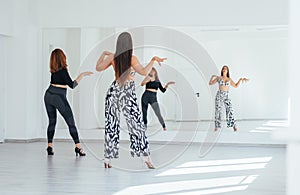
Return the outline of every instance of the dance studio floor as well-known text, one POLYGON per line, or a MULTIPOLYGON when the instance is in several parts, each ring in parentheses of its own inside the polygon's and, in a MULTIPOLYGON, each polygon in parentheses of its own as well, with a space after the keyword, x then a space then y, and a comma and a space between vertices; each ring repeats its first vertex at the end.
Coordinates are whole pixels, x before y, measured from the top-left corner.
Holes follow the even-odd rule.
MULTIPOLYGON (((56 142, 55 147, 55 156, 46 156, 45 143, 37 142, 35 143, 9 143, 0 145, 0 194, 96 194, 209 194, 224 194, 233 195, 237 194, 250 195, 285 195, 285 157, 286 149, 282 147, 254 147, 216 146, 204 157, 197 156, 199 145, 192 145, 173 161, 154 170, 148 170, 139 158, 131 158, 128 152, 122 150, 120 159, 113 162, 113 168, 104 170, 102 161, 90 151, 86 149, 87 157, 75 157, 72 142, 56 142)), ((152 155, 154 165, 159 165, 160 157, 169 151, 161 151, 162 154, 152 155)), ((168 150, 181 150, 181 145, 171 145, 168 150)), ((98 143, 88 143, 89 147, 97 147, 98 143)), ((103 147, 99 144, 99 157, 103 147)), ((161 147, 152 143, 152 148, 161 147)), ((121 144, 123 148, 128 144, 121 144)))
MULTIPOLYGON (((222 142, 222 136, 231 135, 237 140, 243 132, 224 131, 215 144, 206 149, 205 153, 201 152, 204 146, 197 142, 181 142, 159 141, 149 138, 153 163, 157 168, 153 170, 147 170, 140 157, 131 158, 128 150, 129 144, 125 139, 120 142, 120 158, 112 162, 113 168, 109 169, 104 169, 102 160, 103 156, 103 140, 83 140, 82 146, 87 154, 87 157, 75 157, 72 140, 57 139, 54 146, 55 156, 46 156, 46 142, 20 143, 12 142, 0 144, 0 194, 110 194, 177 194, 215 194, 234 195, 238 194, 247 195, 285 195, 286 168, 285 163, 286 149, 284 144, 273 143, 267 144, 256 144, 228 143, 229 139, 222 142)), ((240 128, 245 129, 246 125, 240 124, 240 128)), ((263 131, 262 127, 255 131, 263 131)), ((266 133, 259 132, 266 136, 266 133)), ((251 131, 245 130, 244 133, 251 131)))

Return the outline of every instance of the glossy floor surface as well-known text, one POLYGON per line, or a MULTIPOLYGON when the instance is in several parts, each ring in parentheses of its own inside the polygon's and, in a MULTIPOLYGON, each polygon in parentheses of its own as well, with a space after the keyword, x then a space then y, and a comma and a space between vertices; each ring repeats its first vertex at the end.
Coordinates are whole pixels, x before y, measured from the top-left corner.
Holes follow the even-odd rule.
POLYGON ((111 162, 114 168, 104 169, 102 160, 103 152, 103 141, 82 142, 82 146, 87 154, 87 157, 76 157, 72 141, 57 141, 54 146, 55 156, 46 156, 46 143, 42 142, 26 143, 8 143, 0 144, 0 194, 101 194, 177 194, 218 194, 235 195, 239 194, 248 195, 285 195, 286 168, 285 164, 286 148, 281 146, 260 146, 216 145, 203 156, 199 156, 200 144, 194 143, 190 145, 169 143, 151 143, 152 160, 157 169, 151 170, 146 168, 141 158, 132 158, 128 152, 128 142, 120 142, 120 158, 111 162))

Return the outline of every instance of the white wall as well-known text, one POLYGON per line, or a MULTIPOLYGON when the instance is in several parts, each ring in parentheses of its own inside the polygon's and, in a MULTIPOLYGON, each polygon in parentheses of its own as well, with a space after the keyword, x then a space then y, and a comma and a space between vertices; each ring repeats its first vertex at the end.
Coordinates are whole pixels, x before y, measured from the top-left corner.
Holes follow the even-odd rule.
MULTIPOLYGON (((80 51, 79 47, 80 29, 73 28, 75 29, 50 29, 42 31, 43 43, 43 62, 41 63, 43 79, 42 84, 43 82, 43 89, 45 90, 40 92, 43 93, 49 86, 51 76, 49 66, 49 61, 51 52, 56 48, 61 48, 66 53, 67 57, 67 62, 70 67, 70 75, 75 75, 79 66, 80 60, 79 62, 80 51)), ((66 128, 66 125, 62 118, 63 117, 58 117, 57 124, 58 129, 62 128, 66 128)), ((47 125, 48 121, 46 110, 43 105, 44 114, 43 115, 43 126, 45 130, 47 125)), ((68 90, 68 97, 72 103, 72 90, 68 90)), ((44 130, 43 134, 47 133, 44 130)))
MULTIPOLYGON (((80 30, 84 27, 113 28, 117 26, 126 27, 144 25, 185 26, 205 26, 276 25, 287 25, 287 4, 285 0, 257 0, 249 2, 242 2, 238 0, 221 1, 215 0, 207 2, 203 0, 186 2, 180 1, 176 2, 168 0, 166 1, 142 2, 135 0, 129 4, 125 1, 101 1, 93 0, 88 2, 81 0, 75 2, 70 0, 59 1, 15 0, 0 0, 0 33, 11 37, 7 49, 8 54, 7 61, 7 100, 6 105, 11 109, 7 109, 5 139, 25 139, 45 136, 45 117, 45 112, 43 102, 43 95, 49 80, 45 83, 45 78, 49 78, 49 73, 44 71, 44 66, 48 66, 48 62, 44 63, 45 55, 43 48, 43 29, 57 27, 74 27, 80 30), (131 14, 123 12, 132 8, 133 4, 138 8, 131 14), (153 9, 154 4, 159 6, 153 9)), ((218 65, 222 64, 221 53, 212 51, 225 51, 229 43, 224 40, 215 43, 219 48, 215 46, 211 40, 207 40, 207 49, 218 65)), ((236 63, 227 59, 231 65, 233 77, 238 77, 235 71, 239 70, 236 63)), ((76 50, 81 63, 85 52, 89 50, 90 45, 84 49, 76 50)), ((243 42, 235 40, 235 45, 231 46, 232 50, 239 48, 243 42)), ((274 117, 286 116, 284 112, 276 110, 274 117)), ((252 69, 242 69, 247 73, 253 75, 252 69)), ((234 101, 237 105, 241 105, 238 95, 234 101)), ((258 40, 251 43, 253 47, 260 44, 258 40)), ((279 49, 284 42, 275 41, 279 49)), ((263 103, 270 99, 263 99, 262 103, 258 103, 260 110, 263 103)), ((83 31, 73 34, 77 37, 82 36, 83 31)), ((278 50, 271 53, 275 55, 282 52, 278 50)), ((74 109, 76 113, 79 108, 75 105, 74 109)), ((250 108, 245 108, 249 110, 245 115, 251 113, 250 108)), ((165 80, 174 79, 163 76, 165 80)), ((74 78, 77 72, 71 72, 74 78)), ((263 66, 264 71, 270 66, 263 66)), ((247 94, 255 94, 249 90, 247 94)), ((267 97, 275 92, 271 91, 267 97)), ((146 60, 147 56, 140 57, 146 60)), ((262 80, 260 75, 258 83, 262 80)), ((267 89, 271 84, 267 83, 267 89)), ((245 90, 245 86, 239 90, 245 90)), ((274 43, 275 39, 269 41, 274 43)), ((202 75, 204 81, 206 77, 202 75)), ((235 99, 235 94, 231 95, 235 99)), ((242 59, 247 58, 245 55, 242 59)), ((270 64, 269 60, 266 64, 270 64)), ((283 91, 283 87, 279 86, 283 91)))
POLYGON ((0 75, 0 89, 1 93, 0 100, 0 142, 3 142, 4 140, 4 135, 6 124, 5 126, 6 120, 6 96, 6 73, 7 59, 7 55, 8 37, 2 36, 0 34, 0 70, 1 68, 0 75))
POLYGON ((50 1, 38 1, 39 19, 39 23, 41 27, 108 27, 122 26, 129 27, 144 25, 179 26, 190 26, 241 25, 287 25, 288 4, 286 0, 253 0, 249 1, 233 0, 191 0, 187 1, 177 0, 166 0, 162 1, 158 0, 146 1, 135 0, 127 1, 120 0, 108 1, 91 0, 87 1, 81 0, 54 0, 50 1))
POLYGON ((7 50, 6 101, 6 120, 5 139, 24 139, 40 137, 41 127, 41 114, 42 96, 40 93, 40 83, 41 79, 40 70, 38 65, 38 61, 40 54, 38 49, 40 36, 36 23, 34 15, 35 11, 35 7, 30 4, 34 1, 24 0, 14 0, 9 2, 5 2, 1 10, 10 9, 11 18, 7 17, 12 26, 12 33, 6 48, 7 50))
MULTIPOLYGON (((200 43, 209 53, 216 65, 218 72, 214 72, 219 76, 222 65, 226 64, 229 66, 232 79, 237 82, 240 77, 250 77, 250 82, 243 84, 237 89, 231 88, 230 94, 237 119, 287 119, 288 115, 287 110, 288 99, 287 88, 287 71, 286 67, 288 62, 288 53, 287 42, 288 34, 287 30, 275 30, 277 29, 262 31, 252 27, 248 28, 242 27, 237 31, 229 31, 201 30, 201 27, 181 27, 176 29, 183 31, 200 43)), ((204 115, 200 115, 205 118, 210 115, 205 110, 210 110, 204 102, 204 115)), ((206 97, 201 94, 200 98, 206 102, 206 97)), ((208 63, 207 68, 212 65, 208 63)), ((208 79, 204 82, 208 83, 208 79)))
POLYGON ((300 192, 299 183, 300 169, 299 165, 300 161, 299 153, 300 147, 300 137, 299 120, 300 110, 299 112, 300 104, 300 98, 298 77, 300 69, 299 62, 300 64, 300 57, 299 53, 300 47, 300 39, 299 35, 300 31, 300 25, 299 21, 300 15, 299 10, 300 6, 300 2, 297 0, 290 0, 289 3, 290 12, 289 19, 289 63, 287 68, 288 70, 288 93, 290 100, 290 109, 289 124, 288 131, 281 132, 277 132, 277 139, 283 139, 287 142, 286 169, 287 176, 286 183, 286 195, 298 195, 300 192))
POLYGON ((0 35, 11 35, 13 31, 13 1, 9 0, 0 0, 0 35))
MULTIPOLYGON (((163 84, 171 80, 177 83, 164 94, 158 93, 158 98, 161 105, 163 114, 167 120, 182 120, 186 121, 203 120, 212 120, 214 111, 214 98, 218 86, 208 86, 209 77, 213 74, 219 75, 222 65, 226 64, 230 67, 231 77, 236 81, 241 77, 250 77, 250 82, 243 84, 237 89, 231 88, 230 94, 237 119, 287 119, 287 91, 286 86, 287 78, 286 74, 287 54, 287 30, 273 30, 261 31, 253 27, 245 27, 232 31, 203 29, 202 27, 174 27, 170 28, 148 27, 132 29, 136 48, 135 53, 139 58, 141 63, 145 64, 155 55, 169 58, 162 67, 156 66, 163 84), (201 94, 197 99, 196 93, 201 94)), ((72 92, 74 112, 77 118, 79 128, 86 129, 104 127, 104 101, 106 92, 114 77, 113 71, 110 69, 101 73, 95 73, 92 77, 84 79, 78 88, 72 92)), ((103 49, 114 51, 116 34, 113 29, 96 29, 88 28, 81 30, 81 37, 77 37, 83 45, 82 48, 76 39, 63 47, 70 48, 80 47, 82 64, 79 71, 90 70, 94 71, 96 62, 103 49)), ((56 33, 64 29, 44 30, 58 42, 63 36, 56 33)), ((143 77, 136 75, 137 94, 139 99, 145 89, 139 86, 143 77)), ((72 65, 73 71, 78 67, 72 65)), ((154 118, 152 114, 150 110, 150 118, 154 118)))

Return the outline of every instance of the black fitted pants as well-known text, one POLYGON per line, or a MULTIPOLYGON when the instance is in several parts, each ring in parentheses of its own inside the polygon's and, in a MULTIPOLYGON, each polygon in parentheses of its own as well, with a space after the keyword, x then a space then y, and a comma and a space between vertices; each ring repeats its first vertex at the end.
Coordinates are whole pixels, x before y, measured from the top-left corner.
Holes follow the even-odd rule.
POLYGON ((165 123, 160 111, 159 105, 157 101, 157 97, 156 94, 158 93, 149 91, 146 90, 143 94, 142 97, 142 108, 143 118, 145 126, 147 126, 147 116, 148 104, 150 104, 153 109, 155 113, 158 118, 159 121, 163 128, 166 128, 165 123))
POLYGON ((67 89, 55 87, 50 85, 50 86, 46 91, 44 96, 44 100, 49 120, 49 124, 47 130, 47 135, 48 143, 52 143, 55 131, 55 128, 57 120, 57 110, 58 110, 60 114, 61 114, 68 126, 71 137, 72 137, 75 144, 80 143, 76 126, 71 108, 67 100, 66 95, 67 89))

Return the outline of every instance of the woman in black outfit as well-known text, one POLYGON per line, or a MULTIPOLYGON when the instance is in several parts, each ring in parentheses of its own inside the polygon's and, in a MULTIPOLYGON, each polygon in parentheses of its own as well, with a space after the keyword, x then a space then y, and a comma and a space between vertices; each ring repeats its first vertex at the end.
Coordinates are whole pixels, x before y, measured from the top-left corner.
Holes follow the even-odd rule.
POLYGON ((66 63, 66 57, 64 53, 61 49, 56 49, 51 53, 50 60, 50 64, 51 80, 49 88, 46 91, 44 98, 44 100, 49 120, 49 124, 47 130, 48 147, 47 148, 48 155, 53 155, 53 144, 52 144, 55 131, 56 120, 57 116, 57 109, 62 116, 68 125, 70 134, 75 144, 75 151, 76 155, 84 156, 86 155, 81 148, 77 130, 71 108, 66 97, 67 90, 67 86, 73 89, 77 86, 80 81, 84 76, 88 76, 92 74, 92 72, 82 72, 73 82, 68 72, 68 66, 66 63))
POLYGON ((154 111, 159 121, 163 128, 163 130, 166 130, 166 126, 163 118, 161 115, 159 106, 157 100, 157 92, 158 88, 164 93, 170 84, 175 84, 175 82, 169 82, 163 87, 160 82, 157 72, 155 68, 152 68, 151 72, 148 74, 142 82, 141 85, 142 86, 146 85, 146 89, 142 96, 142 106, 143 120, 146 127, 147 127, 147 114, 148 104, 150 104, 154 111))

